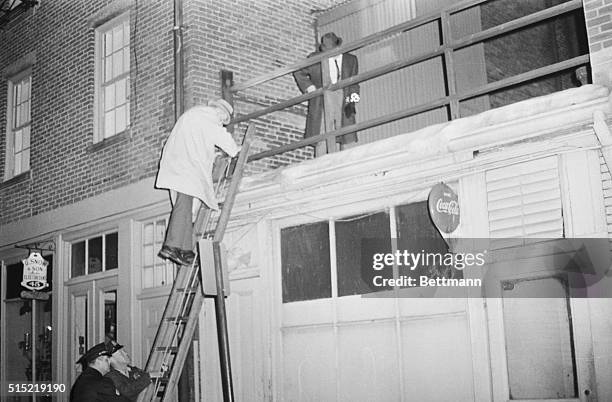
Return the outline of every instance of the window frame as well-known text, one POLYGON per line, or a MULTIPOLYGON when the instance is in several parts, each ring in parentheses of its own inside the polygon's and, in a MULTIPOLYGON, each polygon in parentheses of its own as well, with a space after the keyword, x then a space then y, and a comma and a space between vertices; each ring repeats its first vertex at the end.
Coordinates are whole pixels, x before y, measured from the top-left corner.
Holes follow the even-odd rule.
POLYGON ((84 278, 90 278, 95 275, 118 272, 120 268, 119 259, 119 230, 115 228, 112 229, 88 235, 84 237, 77 238, 68 242, 67 255, 69 260, 68 269, 68 280, 72 280, 84 278), (102 254, 101 269, 100 271, 89 273, 89 241, 99 237, 102 239, 101 250, 102 254), (85 246, 85 262, 84 273, 81 275, 73 276, 72 267, 73 262, 72 259, 72 251, 74 244, 84 242, 85 246), (107 241, 107 235, 117 234, 117 268, 107 269, 106 247, 107 241))
POLYGON ((169 216, 159 216, 143 220, 139 222, 139 233, 140 237, 137 245, 140 258, 140 290, 147 292, 166 287, 172 285, 177 274, 175 265, 167 260, 163 260, 157 256, 158 246, 161 247, 164 241, 166 232, 168 226, 169 216), (152 247, 153 257, 153 265, 145 265, 145 247, 152 247), (147 243, 145 233, 147 225, 153 225, 153 243, 147 243), (164 230, 161 239, 157 239, 157 224, 162 221, 164 222, 164 230), (147 286, 146 276, 151 272, 153 285, 147 286), (155 278, 159 276, 163 278, 164 284, 156 284, 155 278))
MULTIPOLYGON (((95 36, 94 59, 95 63, 94 70, 94 128, 93 143, 95 144, 115 137, 128 131, 131 126, 131 65, 130 61, 132 48, 130 14, 128 10, 94 28, 95 36), (128 36, 129 42, 127 47, 128 61, 128 68, 116 77, 114 77, 108 81, 104 81, 105 65, 104 66, 105 59, 104 37, 106 33, 110 32, 116 27, 125 23, 127 21, 128 36), (105 90, 106 86, 114 84, 124 79, 126 80, 126 90, 125 105, 126 111, 125 120, 126 124, 122 130, 114 132, 106 137, 105 122, 105 90)), ((127 46, 123 45, 120 51, 124 51, 127 46)), ((121 37, 125 38, 125 31, 121 37)), ((112 109, 117 109, 115 104, 112 109)))
MULTIPOLYGON (((359 212, 347 213, 334 217, 322 217, 316 220, 300 221, 299 222, 293 221, 278 226, 277 233, 279 256, 279 282, 280 286, 279 291, 281 305, 286 306, 292 304, 319 302, 356 297, 361 297, 391 290, 401 290, 403 292, 420 292, 420 285, 413 288, 403 288, 395 285, 392 289, 387 289, 382 287, 378 290, 370 292, 358 293, 340 294, 338 255, 337 249, 338 245, 337 232, 337 228, 336 223, 344 221, 352 221, 379 214, 386 214, 388 221, 388 231, 391 241, 391 248, 393 253, 398 249, 399 229, 398 215, 400 208, 412 205, 425 203, 425 209, 427 209, 427 199, 418 198, 405 202, 399 202, 383 208, 375 208, 359 212), (317 223, 326 223, 329 231, 329 253, 331 276, 331 295, 328 297, 288 301, 284 301, 283 274, 283 263, 280 251, 283 247, 282 230, 288 228, 317 223)), ((393 278, 399 277, 399 271, 398 267, 393 267, 393 278)), ((436 230, 434 224, 430 222, 435 232, 436 230)), ((451 183, 452 187, 456 187, 456 183, 451 183)))
MULTIPOLYGON (((7 101, 6 120, 7 124, 6 129, 5 166, 4 181, 6 181, 31 171, 31 153, 32 123, 32 66, 24 69, 8 78, 7 83, 7 101), (16 86, 20 84, 29 77, 29 118, 27 123, 18 125, 20 127, 13 127, 14 119, 13 117, 15 105, 14 92, 16 86), (27 169, 23 170, 15 174, 15 144, 14 135, 15 131, 20 130, 27 127, 29 128, 29 144, 27 148, 28 156, 28 164, 27 169)), ((22 148, 20 152, 22 153, 26 150, 22 148)))

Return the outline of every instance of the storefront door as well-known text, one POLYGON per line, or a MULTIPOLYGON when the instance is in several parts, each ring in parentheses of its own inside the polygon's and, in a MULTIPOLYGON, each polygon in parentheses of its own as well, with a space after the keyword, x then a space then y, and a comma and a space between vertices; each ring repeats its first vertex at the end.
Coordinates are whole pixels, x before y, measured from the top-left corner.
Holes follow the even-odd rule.
POLYGON ((83 369, 76 362, 86 350, 98 343, 116 338, 117 322, 117 292, 118 284, 117 275, 109 277, 85 281, 70 285, 68 289, 69 311, 69 361, 72 365, 70 383, 72 384, 83 369))

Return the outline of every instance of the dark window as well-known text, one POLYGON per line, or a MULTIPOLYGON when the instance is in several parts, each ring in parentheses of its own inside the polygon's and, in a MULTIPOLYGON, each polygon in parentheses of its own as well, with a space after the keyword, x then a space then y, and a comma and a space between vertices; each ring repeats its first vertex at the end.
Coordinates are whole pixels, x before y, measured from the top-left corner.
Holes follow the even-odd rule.
POLYGON ((90 274, 102 271, 102 263, 103 259, 102 252, 102 236, 94 238, 88 240, 89 255, 88 258, 88 274, 90 274))
POLYGON ((105 239, 106 265, 106 270, 117 269, 118 267, 118 233, 114 232, 116 233, 107 234, 105 239))
MULTIPOLYGON (((411 253, 421 253, 439 256, 448 253, 448 246, 431 221, 429 215, 427 202, 423 201, 397 207, 398 250, 402 252, 405 250, 411 253)), ((430 278, 463 278, 462 271, 441 264, 441 259, 432 257, 428 259, 431 263, 419 267, 412 271, 404 269, 399 271, 400 275, 404 275, 416 278, 418 285, 418 279, 420 275, 424 275, 430 278)))
POLYGON ((20 284, 22 280, 23 274, 23 264, 20 260, 20 262, 12 264, 6 266, 6 299, 12 299, 20 297, 20 292, 25 289, 20 284))
POLYGON ((329 249, 329 222, 316 223, 285 228, 281 230, 282 289, 284 303, 325 298, 331 297, 331 279, 329 249))
POLYGON ((118 233, 115 232, 73 243, 72 248, 71 277, 76 277, 118 268, 118 233), (87 254, 87 264, 85 261, 87 254))
POLYGON ((71 273, 71 277, 75 277, 80 276, 85 274, 85 241, 80 241, 72 244, 71 273))
POLYGON ((336 244, 338 279, 338 296, 342 296, 368 293, 383 290, 372 286, 372 277, 375 272, 372 267, 372 253, 391 253, 391 245, 389 215, 385 211, 365 217, 353 219, 347 218, 336 222, 336 244))

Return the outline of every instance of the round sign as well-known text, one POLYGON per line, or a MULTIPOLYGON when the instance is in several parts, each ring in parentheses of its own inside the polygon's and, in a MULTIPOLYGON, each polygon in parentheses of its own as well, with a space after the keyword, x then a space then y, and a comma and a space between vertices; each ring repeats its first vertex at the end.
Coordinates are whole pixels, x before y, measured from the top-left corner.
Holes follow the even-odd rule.
POLYGON ((460 211, 459 207, 458 196, 451 187, 443 183, 437 184, 431 189, 428 200, 428 206, 430 217, 438 230, 443 233, 452 233, 458 226, 460 222, 460 211))

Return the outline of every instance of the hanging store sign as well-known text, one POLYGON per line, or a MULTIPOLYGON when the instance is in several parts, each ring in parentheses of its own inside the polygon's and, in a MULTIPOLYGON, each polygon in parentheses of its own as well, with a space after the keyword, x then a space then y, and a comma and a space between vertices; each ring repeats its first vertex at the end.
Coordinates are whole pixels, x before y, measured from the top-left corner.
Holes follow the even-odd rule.
POLYGON ((458 226, 460 222, 460 211, 459 207, 458 196, 451 187, 443 183, 438 183, 431 190, 428 199, 428 207, 430 216, 437 229, 443 233, 452 233, 458 226))
POLYGON ((23 269, 23 275, 21 285, 26 288, 33 291, 39 291, 49 286, 47 279, 47 271, 48 261, 45 260, 39 252, 32 252, 27 259, 22 260, 24 266, 23 269))

